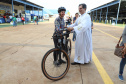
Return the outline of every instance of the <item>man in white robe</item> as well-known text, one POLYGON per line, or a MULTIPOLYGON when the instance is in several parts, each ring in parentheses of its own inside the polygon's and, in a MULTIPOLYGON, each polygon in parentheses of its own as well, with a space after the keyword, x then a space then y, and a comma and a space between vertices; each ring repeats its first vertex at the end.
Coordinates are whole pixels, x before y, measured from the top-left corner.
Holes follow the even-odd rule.
POLYGON ((79 64, 89 63, 92 59, 92 41, 91 26, 91 19, 89 15, 87 14, 86 13, 86 4, 80 4, 79 7, 79 11, 81 15, 76 21, 75 23, 67 27, 69 28, 67 28, 69 31, 74 30, 76 32, 76 36, 75 49, 75 53, 74 62, 70 64, 74 65, 79 64))

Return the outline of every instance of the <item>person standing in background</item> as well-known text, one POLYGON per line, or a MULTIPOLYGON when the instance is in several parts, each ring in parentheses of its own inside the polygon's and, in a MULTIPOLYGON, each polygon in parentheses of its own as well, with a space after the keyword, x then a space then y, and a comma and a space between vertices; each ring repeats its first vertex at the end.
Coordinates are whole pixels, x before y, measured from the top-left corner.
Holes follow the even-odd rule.
POLYGON ((67 24, 70 25, 71 25, 71 21, 72 21, 70 17, 67 19, 67 24))
POLYGON ((13 27, 16 27, 17 25, 16 21, 16 17, 14 15, 12 18, 13 23, 13 27))
POLYGON ((92 32, 93 26, 93 22, 91 22, 91 34, 92 32))
POLYGON ((6 23, 7 21, 7 19, 5 13, 3 17, 5 20, 6 23))
POLYGON ((80 14, 76 13, 74 18, 73 19, 73 23, 75 23, 75 22, 79 16, 79 15, 80 14))
POLYGON ((24 26, 24 22, 25 20, 23 16, 22 15, 21 19, 24 26))
POLYGON ((36 16, 34 16, 34 26, 36 22, 36 16))
POLYGON ((10 20, 11 22, 12 20, 12 15, 9 16, 10 20))
MULTIPOLYGON (((79 16, 79 15, 80 14, 76 13, 74 18, 73 19, 73 23, 75 23, 75 22, 79 16)), ((76 39, 76 33, 77 32, 73 31, 73 36, 72 40, 75 41, 76 39)))
POLYGON ((37 25, 38 25, 38 21, 39 19, 37 15, 36 20, 37 25))

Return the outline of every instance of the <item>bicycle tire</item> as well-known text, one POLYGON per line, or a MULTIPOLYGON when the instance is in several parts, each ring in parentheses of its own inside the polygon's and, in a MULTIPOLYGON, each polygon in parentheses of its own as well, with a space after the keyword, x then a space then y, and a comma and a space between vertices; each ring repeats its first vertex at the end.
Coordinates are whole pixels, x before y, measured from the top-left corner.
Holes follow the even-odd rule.
POLYGON ((67 39, 67 48, 69 49, 67 55, 68 53, 69 58, 71 55, 72 47, 71 40, 69 39, 67 39), (70 46, 69 44, 70 42, 70 46))
POLYGON ((50 53, 54 52, 55 51, 59 51, 61 49, 55 48, 51 49, 44 55, 44 56, 42 60, 41 67, 42 71, 46 78, 51 79, 49 80, 54 80, 54 81, 62 79, 67 73, 69 69, 70 65, 70 61, 69 57, 65 51, 63 50, 60 51, 62 52, 66 55, 67 59, 67 67, 64 72, 64 73, 57 77, 53 77, 49 75, 45 68, 45 62, 50 53))

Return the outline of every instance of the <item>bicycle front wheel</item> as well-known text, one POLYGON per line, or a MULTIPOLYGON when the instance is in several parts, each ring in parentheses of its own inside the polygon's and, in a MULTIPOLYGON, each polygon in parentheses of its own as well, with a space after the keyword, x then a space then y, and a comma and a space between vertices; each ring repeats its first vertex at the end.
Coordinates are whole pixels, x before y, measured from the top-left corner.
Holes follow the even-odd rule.
POLYGON ((42 70, 42 71, 45 76, 46 77, 51 80, 58 80, 63 78, 67 73, 69 69, 70 65, 70 61, 69 57, 65 51, 63 50, 57 49, 59 48, 55 48, 50 50, 44 55, 44 56, 42 60, 41 66, 42 70))

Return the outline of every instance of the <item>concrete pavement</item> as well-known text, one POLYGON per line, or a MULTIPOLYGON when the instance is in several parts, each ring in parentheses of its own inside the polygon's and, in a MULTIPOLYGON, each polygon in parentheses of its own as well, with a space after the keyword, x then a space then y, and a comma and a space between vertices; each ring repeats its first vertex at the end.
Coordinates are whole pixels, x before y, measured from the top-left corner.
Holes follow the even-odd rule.
MULTIPOLYGON (((69 72, 67 74, 64 78, 58 81, 52 81, 46 78, 43 74, 41 70, 41 62, 44 55, 48 50, 54 47, 53 42, 51 38, 52 35, 54 30, 54 23, 52 19, 51 21, 47 22, 43 22, 39 23, 39 25, 30 24, 24 25, 20 25, 16 27, 11 27, 1 28, 0 31, 0 84, 109 84, 107 82, 111 80, 111 83, 109 82, 109 83, 110 84, 114 83, 115 84, 125 84, 126 79, 126 70, 124 70, 124 79, 125 81, 122 82, 118 79, 119 65, 121 59, 113 55, 114 50, 115 46, 118 41, 119 40, 115 39, 120 37, 123 30, 123 28, 107 25, 96 23, 94 23, 94 27, 92 35, 93 43, 93 50, 100 63, 103 66, 100 66, 96 67, 97 65, 97 60, 95 59, 90 63, 89 64, 70 66, 69 72), (103 78, 104 74, 106 77, 106 73, 110 78, 110 80, 107 78, 103 78), (102 69, 100 68, 102 67, 105 71, 105 73, 100 73, 102 69)), ((74 56, 75 51, 74 53, 75 48, 74 46, 75 42, 72 42, 72 49, 71 62, 73 62, 74 56)), ((71 40, 72 38, 72 33, 70 36, 71 40)))

